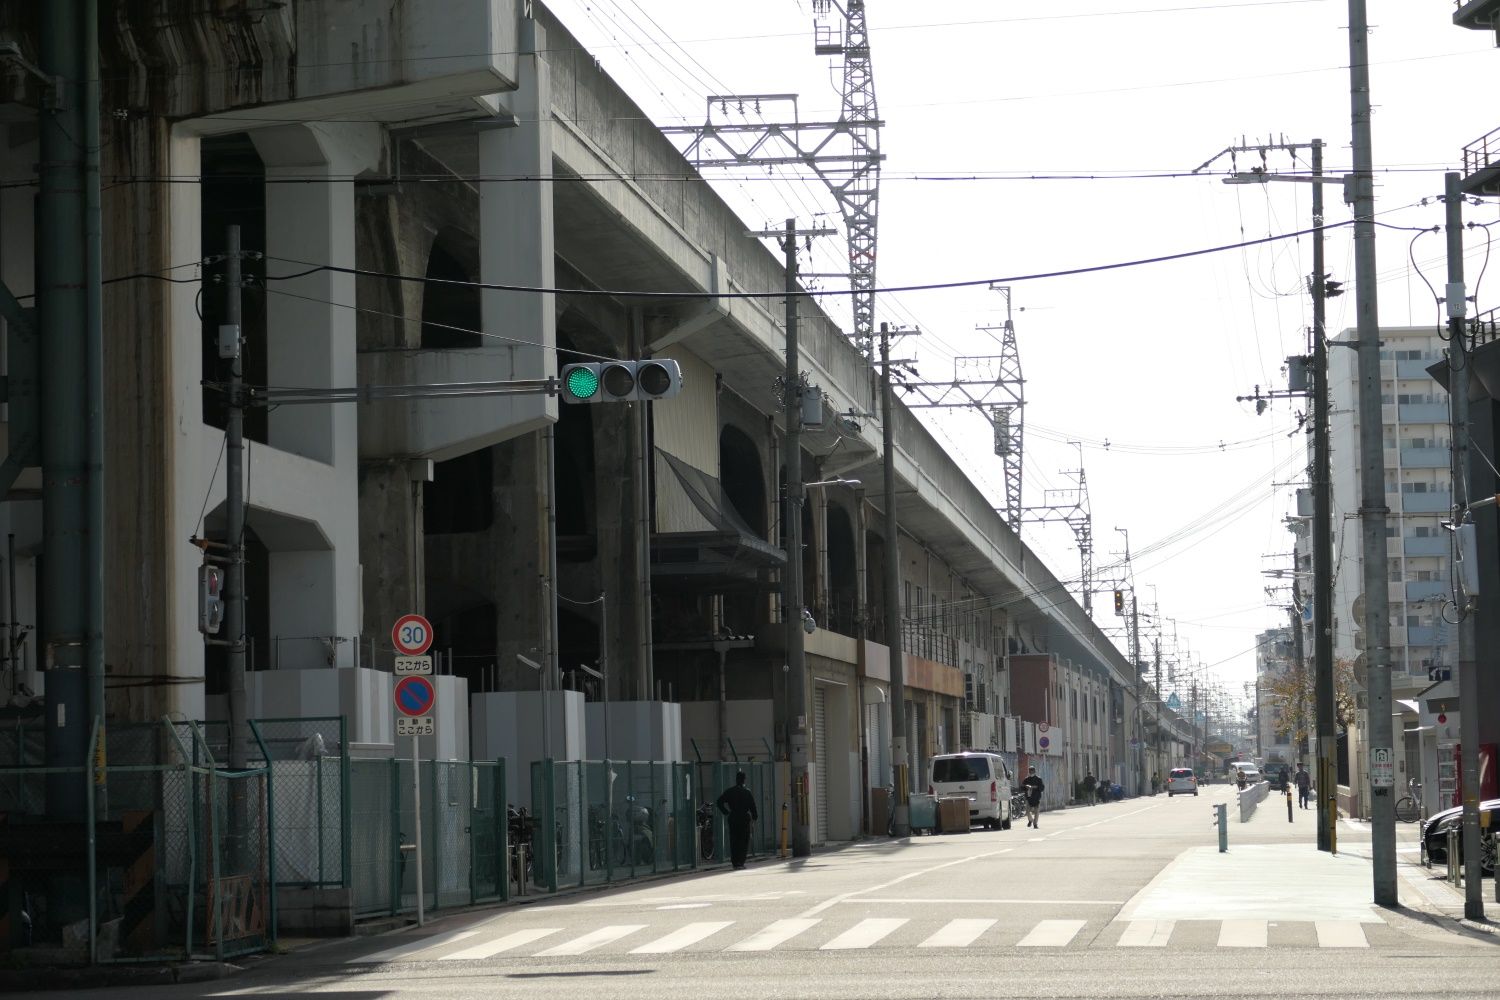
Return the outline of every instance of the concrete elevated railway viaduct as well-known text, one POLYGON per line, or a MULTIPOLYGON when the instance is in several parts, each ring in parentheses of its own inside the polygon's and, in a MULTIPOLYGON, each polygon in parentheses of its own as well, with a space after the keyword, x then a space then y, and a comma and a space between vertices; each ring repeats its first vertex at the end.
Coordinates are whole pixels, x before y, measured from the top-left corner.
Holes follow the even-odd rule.
MULTIPOLYGON (((102 2, 104 275, 135 276, 106 286, 108 714, 119 721, 223 714, 223 657, 197 634, 195 534, 223 533, 222 400, 200 384, 220 376, 212 338, 222 315, 224 230, 239 224, 253 282, 244 294, 247 382, 308 388, 546 377, 572 357, 675 357, 685 370, 685 392, 659 405, 566 406, 541 395, 286 406, 250 414, 247 439, 251 716, 347 714, 353 743, 389 744, 390 624, 400 612, 423 610, 436 625, 448 721, 431 753, 468 756, 469 700, 535 689, 538 677, 515 658, 555 659, 563 685, 601 693, 579 666, 600 658, 600 604, 576 604, 607 594, 610 700, 667 728, 616 725, 612 756, 779 752, 787 709, 778 606, 782 437, 774 382, 783 368, 782 300, 730 298, 728 292, 779 292, 783 267, 541 4, 508 0, 291 3, 253 11, 229 2, 102 2), (466 281, 558 290, 554 293, 479 289, 466 281), (552 589, 561 597, 553 647, 552 589)), ((865 489, 819 488, 804 509, 806 594, 819 628, 807 641, 809 703, 791 708, 813 720, 818 840, 850 837, 860 824, 862 789, 889 781, 888 630, 905 629, 908 730, 919 761, 962 743, 1015 746, 1026 739, 1006 667, 1010 654, 1041 655, 1051 664, 1043 700, 1025 699, 1029 721, 1049 723, 1059 776, 1120 766, 1131 779, 1132 669, 908 410, 896 414, 899 541, 882 537, 878 419, 804 434, 806 478, 861 478, 865 489), (883 546, 900 544, 903 609, 883 606, 883 546)), ((20 297, 32 291, 38 83, 6 65, 0 158, 0 191, 0 278, 20 297)), ((812 298, 801 302, 803 364, 834 412, 877 412, 872 369, 812 298)), ((0 515, 16 538, 20 620, 36 621, 40 540, 36 469, 14 484, 0 515)), ((35 54, 36 4, 0 8, 0 36, 35 54)), ((603 757, 596 734, 568 729, 553 755, 603 757)), ((19 664, 26 687, 44 697, 46 650, 35 645, 19 664)), ((475 709, 474 753, 492 753, 475 709)))

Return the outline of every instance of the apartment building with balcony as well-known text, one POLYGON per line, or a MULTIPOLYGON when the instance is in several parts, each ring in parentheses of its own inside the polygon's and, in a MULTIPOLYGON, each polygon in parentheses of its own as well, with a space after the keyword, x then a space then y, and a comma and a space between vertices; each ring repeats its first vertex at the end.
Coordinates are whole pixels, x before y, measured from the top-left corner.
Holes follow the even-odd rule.
MULTIPOLYGON (((1393 698, 1407 698, 1451 673, 1456 654, 1456 632, 1442 612, 1452 590, 1450 534, 1442 525, 1450 519, 1452 499, 1451 446, 1447 394, 1427 369, 1444 358, 1444 343, 1435 327, 1388 327, 1381 330, 1382 422, 1387 514, 1388 587, 1393 698)), ((1331 471, 1335 571, 1334 612, 1334 656, 1354 662, 1357 677, 1363 677, 1365 638, 1362 631, 1363 579, 1359 520, 1360 492, 1357 351, 1352 348, 1330 351, 1331 471)), ((1335 336, 1334 343, 1354 344, 1356 332, 1350 328, 1335 336)))

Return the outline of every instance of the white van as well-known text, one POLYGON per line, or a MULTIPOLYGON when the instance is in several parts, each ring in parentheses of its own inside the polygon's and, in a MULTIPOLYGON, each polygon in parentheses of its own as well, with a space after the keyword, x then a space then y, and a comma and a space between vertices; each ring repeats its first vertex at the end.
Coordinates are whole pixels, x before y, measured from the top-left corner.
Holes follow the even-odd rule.
POLYGON ((1011 812, 1012 775, 1002 757, 993 753, 977 751, 938 755, 932 758, 930 764, 928 793, 940 798, 946 795, 966 795, 970 800, 970 820, 992 829, 1010 829, 1012 819, 1011 812))

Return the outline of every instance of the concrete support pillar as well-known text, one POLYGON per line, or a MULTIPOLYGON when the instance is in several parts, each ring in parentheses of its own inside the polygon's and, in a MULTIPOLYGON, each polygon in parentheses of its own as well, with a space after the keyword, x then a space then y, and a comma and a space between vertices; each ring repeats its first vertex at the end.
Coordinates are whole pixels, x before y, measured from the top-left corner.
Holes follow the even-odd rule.
MULTIPOLYGON (((188 283, 167 285, 169 320, 166 332, 170 381, 163 389, 163 420, 171 462, 161 473, 170 478, 167 547, 163 556, 171 595, 167 631, 158 648, 159 664, 171 664, 178 676, 203 677, 205 647, 197 626, 197 575, 201 552, 186 542, 191 536, 204 534, 200 518, 207 493, 211 498, 210 506, 223 501, 223 471, 218 458, 223 442, 223 432, 203 425, 202 386, 204 337, 195 304, 200 286, 188 283)), ((168 230, 166 258, 171 262, 199 259, 202 253, 201 188, 197 183, 166 184, 164 223, 168 230)), ((166 713, 190 719, 206 718, 205 687, 200 684, 174 684, 137 689, 127 710, 133 718, 157 718, 166 713)), ((197 135, 179 126, 167 139, 166 172, 169 176, 198 177, 200 172, 200 141, 197 135)))
MULTIPOLYGON (((320 466, 308 477, 320 494, 318 508, 328 513, 318 519, 327 548, 271 549, 269 615, 271 637, 296 637, 280 651, 282 668, 326 666, 324 649, 304 637, 338 637, 351 640, 361 633, 359 553, 358 407, 351 404, 282 406, 270 412, 268 423, 269 447, 304 457, 320 466)), ((292 273, 311 265, 356 266, 353 176, 379 163, 381 139, 377 125, 313 125, 280 127, 251 133, 266 167, 267 275, 292 273), (274 183, 281 178, 311 178, 311 183, 274 183)), ((355 277, 347 272, 319 271, 290 281, 267 281, 267 377, 270 385, 332 387, 357 384, 355 277)), ((354 664, 353 641, 336 644, 336 665, 354 664)), ((246 490, 252 529, 255 523, 253 447, 246 490)))
POLYGON ((494 463, 495 519, 488 538, 492 555, 490 592, 496 596, 498 670, 501 689, 536 690, 541 680, 535 670, 518 665, 517 654, 543 664, 550 639, 549 603, 544 585, 548 563, 544 494, 546 465, 545 442, 540 434, 531 434, 500 444, 493 449, 494 463))
MULTIPOLYGON (((533 689, 540 681, 535 671, 517 665, 517 653, 543 664, 551 642, 552 597, 548 591, 557 574, 550 564, 546 514, 548 494, 555 488, 547 473, 546 443, 540 433, 529 433, 497 445, 495 453, 494 591, 497 606, 498 664, 502 687, 533 689)), ((544 180, 534 183, 501 183, 480 185, 480 275, 483 282, 555 288, 553 204, 553 187, 544 180)), ((482 132, 477 137, 480 173, 487 176, 550 178, 552 167, 550 71, 542 55, 546 43, 538 22, 523 17, 520 24, 519 90, 505 97, 518 126, 482 132)), ((544 350, 514 350, 511 378, 529 378, 555 374, 555 295, 483 290, 480 297, 484 331, 541 345, 544 350)), ((550 397, 539 410, 541 424, 557 420, 556 399, 550 397)), ((570 594, 586 600, 597 595, 570 594)))
POLYGON ((386 649, 390 627, 403 613, 427 613, 425 578, 426 553, 423 504, 424 488, 432 464, 425 460, 390 461, 362 467, 359 474, 360 548, 363 571, 363 633, 376 639, 376 656, 371 662, 367 638, 359 661, 362 666, 389 668, 391 651, 386 649))

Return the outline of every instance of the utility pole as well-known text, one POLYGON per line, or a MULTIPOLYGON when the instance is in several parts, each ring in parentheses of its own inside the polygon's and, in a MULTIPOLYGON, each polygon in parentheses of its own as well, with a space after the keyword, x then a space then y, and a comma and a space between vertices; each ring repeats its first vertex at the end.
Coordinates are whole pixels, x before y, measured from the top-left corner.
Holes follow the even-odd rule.
POLYGON ((1137 597, 1132 586, 1131 597, 1131 636, 1130 641, 1132 669, 1135 675, 1137 711, 1137 731, 1139 778, 1139 794, 1144 794, 1149 782, 1146 765, 1144 735, 1144 708, 1141 689, 1141 676, 1138 603, 1137 597))
MULTIPOLYGON (((1445 294, 1449 329, 1449 379, 1454 513, 1451 521, 1459 539, 1459 552, 1467 556, 1464 538, 1473 528, 1463 528, 1468 519, 1468 469, 1470 446, 1470 398, 1471 364, 1467 351, 1465 322, 1466 300, 1463 259, 1462 191, 1458 172, 1445 173, 1445 192, 1448 280, 1445 294)), ((1468 594, 1463 589, 1463 573, 1455 574, 1460 581, 1458 637, 1459 722, 1461 743, 1462 823, 1466 920, 1484 920, 1481 869, 1481 831, 1479 823, 1480 783, 1478 756, 1480 706, 1474 623, 1476 611, 1468 594)))
POLYGON ((801 534, 804 492, 801 467, 801 436, 804 388, 800 368, 798 339, 797 238, 831 234, 834 230, 824 227, 798 231, 795 219, 786 219, 784 230, 756 232, 749 235, 780 238, 784 255, 786 305, 786 363, 784 379, 785 458, 785 506, 786 567, 782 579, 783 622, 785 630, 788 708, 787 726, 791 789, 791 833, 793 857, 810 855, 811 841, 808 778, 808 732, 803 619, 802 543, 801 534))
POLYGON ((890 354, 891 331, 885 322, 880 327, 881 388, 884 508, 884 587, 886 611, 886 640, 889 652, 892 748, 894 770, 895 800, 893 807, 893 834, 899 838, 910 835, 908 799, 908 755, 904 702, 904 659, 901 630, 902 622, 899 539, 896 506, 896 490, 894 460, 894 408, 890 354))
POLYGON ((218 332, 219 357, 230 362, 225 451, 227 545, 229 549, 229 563, 225 589, 225 616, 228 644, 228 749, 230 770, 243 771, 247 766, 245 592, 245 561, 244 538, 245 516, 243 485, 243 421, 245 402, 243 385, 241 307, 242 280, 240 230, 239 225, 229 225, 226 234, 226 283, 225 322, 218 332))
POLYGON ((1325 325, 1326 296, 1323 186, 1321 182, 1323 141, 1314 138, 1311 147, 1313 178, 1313 273, 1311 284, 1313 311, 1313 461, 1310 471, 1313 493, 1312 555, 1313 571, 1314 679, 1317 759, 1314 777, 1317 794, 1317 845, 1319 851, 1332 852, 1336 847, 1335 825, 1337 818, 1335 759, 1336 736, 1332 615, 1332 554, 1328 360, 1325 325))
MULTIPOLYGON (((1165 706, 1162 693, 1161 658, 1160 639, 1153 642, 1154 652, 1155 676, 1156 725, 1153 742, 1156 754, 1156 769, 1159 774, 1163 768, 1162 753, 1162 725, 1165 706)), ((1154 611, 1160 611, 1154 604, 1154 611)))
POLYGON ((1372 794, 1372 873, 1373 903, 1384 906, 1397 906, 1394 799, 1390 772, 1375 765, 1392 761, 1393 742, 1390 675, 1388 574, 1382 402, 1378 312, 1367 12, 1365 0, 1349 0, 1350 77, 1353 166, 1352 170, 1359 391, 1358 404, 1363 571, 1367 675, 1370 774, 1372 794))

